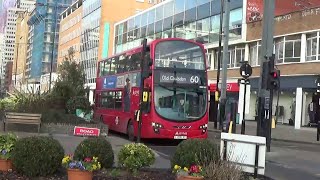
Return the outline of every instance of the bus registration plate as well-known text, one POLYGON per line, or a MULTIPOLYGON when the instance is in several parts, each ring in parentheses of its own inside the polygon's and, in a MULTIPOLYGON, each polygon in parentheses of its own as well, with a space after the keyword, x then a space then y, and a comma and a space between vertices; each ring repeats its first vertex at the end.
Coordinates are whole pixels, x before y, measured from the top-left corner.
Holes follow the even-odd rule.
POLYGON ((174 136, 174 139, 187 139, 187 136, 174 136))

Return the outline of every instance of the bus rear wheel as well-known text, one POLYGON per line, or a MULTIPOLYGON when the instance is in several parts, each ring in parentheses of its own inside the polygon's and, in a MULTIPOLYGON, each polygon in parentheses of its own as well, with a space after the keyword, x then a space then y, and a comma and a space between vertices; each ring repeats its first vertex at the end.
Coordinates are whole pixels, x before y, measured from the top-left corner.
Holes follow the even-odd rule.
POLYGON ((128 123, 127 128, 127 132, 128 138, 130 141, 134 141, 135 139, 134 132, 134 128, 132 120, 131 119, 128 123))

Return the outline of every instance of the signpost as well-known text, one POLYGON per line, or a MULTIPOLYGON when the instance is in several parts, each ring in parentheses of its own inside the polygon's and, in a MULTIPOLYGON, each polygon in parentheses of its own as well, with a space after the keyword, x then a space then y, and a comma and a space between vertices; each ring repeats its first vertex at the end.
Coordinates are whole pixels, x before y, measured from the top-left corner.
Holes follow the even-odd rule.
POLYGON ((96 128, 91 128, 83 127, 75 126, 74 129, 74 135, 77 136, 100 136, 100 129, 96 128))
MULTIPOLYGON (((317 124, 317 141, 319 141, 320 139, 320 121, 318 121, 317 124)), ((318 77, 316 81, 317 89, 317 93, 319 93, 320 91, 320 77, 319 78, 318 77)), ((320 100, 319 98, 319 102, 320 104, 320 100)))
POLYGON ((241 134, 245 134, 245 116, 246 98, 247 84, 251 83, 250 82, 248 78, 252 75, 252 68, 248 63, 247 61, 243 61, 242 63, 243 63, 240 68, 240 75, 244 78, 240 79, 239 80, 239 84, 243 84, 244 86, 243 106, 242 122, 241 125, 241 134))

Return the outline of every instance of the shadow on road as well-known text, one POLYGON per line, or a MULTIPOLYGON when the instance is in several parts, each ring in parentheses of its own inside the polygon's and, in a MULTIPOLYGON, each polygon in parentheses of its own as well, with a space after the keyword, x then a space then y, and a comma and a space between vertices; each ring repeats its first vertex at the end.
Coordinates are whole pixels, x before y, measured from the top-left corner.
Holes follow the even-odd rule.
MULTIPOLYGON (((163 139, 141 139, 141 143, 143 143, 148 146, 177 146, 182 140, 163 139)), ((109 129, 109 134, 112 136, 114 136, 125 139, 129 139, 128 138, 126 134, 124 134, 110 130, 109 129)), ((137 142, 137 140, 134 141, 137 142)))

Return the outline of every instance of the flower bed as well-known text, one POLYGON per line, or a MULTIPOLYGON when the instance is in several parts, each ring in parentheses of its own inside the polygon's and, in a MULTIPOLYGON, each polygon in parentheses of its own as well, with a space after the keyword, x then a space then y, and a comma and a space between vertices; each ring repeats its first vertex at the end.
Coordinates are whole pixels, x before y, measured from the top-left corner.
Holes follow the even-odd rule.
MULTIPOLYGON (((174 180, 175 178, 174 174, 172 174, 172 172, 168 170, 154 170, 150 169, 146 170, 140 170, 138 174, 135 176, 132 175, 132 173, 129 173, 125 170, 120 170, 109 169, 105 170, 101 170, 93 173, 93 179, 96 180, 96 179, 103 180, 129 180, 127 179, 134 180, 143 180, 141 179, 148 180, 174 180)), ((17 180, 30 180, 33 178, 29 178, 18 173, 14 171, 15 172, 10 172, 0 173, 0 179, 17 180)), ((61 169, 61 170, 54 175, 53 176, 40 178, 38 179, 47 180, 63 180, 67 179, 67 175, 66 171, 61 169)))

